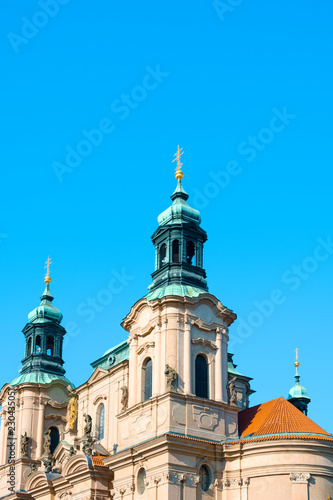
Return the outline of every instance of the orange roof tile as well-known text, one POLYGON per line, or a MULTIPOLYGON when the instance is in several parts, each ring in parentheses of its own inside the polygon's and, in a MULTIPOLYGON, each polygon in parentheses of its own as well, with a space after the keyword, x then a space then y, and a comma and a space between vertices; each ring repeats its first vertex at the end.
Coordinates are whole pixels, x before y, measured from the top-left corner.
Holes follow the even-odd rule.
POLYGON ((91 457, 94 466, 98 466, 107 467, 102 461, 103 457, 104 459, 105 457, 98 455, 96 455, 91 457))
MULTIPOLYGON (((332 435, 325 431, 306 416, 293 405, 282 397, 273 400, 242 411, 238 414, 239 422, 239 430, 241 438, 250 438, 255 440, 257 436, 263 436, 287 433, 291 434, 296 438, 295 434, 301 433, 306 434, 316 434, 322 435, 323 439, 333 439, 332 435)), ((307 436, 303 435, 302 437, 312 438, 313 436, 309 435, 307 436)), ((287 438, 292 436, 284 436, 287 438)))

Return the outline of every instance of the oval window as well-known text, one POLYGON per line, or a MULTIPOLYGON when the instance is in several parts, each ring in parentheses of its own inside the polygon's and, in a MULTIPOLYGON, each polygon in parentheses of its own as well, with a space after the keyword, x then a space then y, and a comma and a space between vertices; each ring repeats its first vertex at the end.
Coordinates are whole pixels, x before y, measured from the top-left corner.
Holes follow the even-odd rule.
POLYGON ((208 491, 208 490, 210 486, 210 473, 209 469, 206 465, 202 465, 200 468, 199 473, 199 482, 200 486, 203 491, 208 491))
POLYGON ((138 492, 140 495, 144 493, 145 491, 145 486, 146 472, 144 468, 142 468, 138 471, 137 482, 137 486, 138 492))

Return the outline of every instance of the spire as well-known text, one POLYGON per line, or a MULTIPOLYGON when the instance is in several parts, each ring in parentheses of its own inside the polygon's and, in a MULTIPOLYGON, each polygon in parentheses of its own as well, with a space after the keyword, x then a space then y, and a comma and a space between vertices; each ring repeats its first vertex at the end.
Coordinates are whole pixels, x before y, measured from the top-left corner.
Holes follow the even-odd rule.
POLYGON ((41 297, 41 304, 28 314, 28 322, 23 330, 25 337, 25 354, 22 362, 21 375, 11 382, 11 385, 19 385, 25 383, 34 383, 45 384, 49 383, 53 380, 62 380, 67 384, 72 385, 70 381, 64 377, 65 371, 63 367, 62 350, 63 338, 67 331, 60 324, 63 316, 60 311, 52 305, 53 297, 50 292, 49 286, 51 281, 50 272, 51 260, 49 256, 46 262, 45 289, 41 297))
POLYGON ((299 348, 296 348, 296 360, 294 364, 296 369, 295 378, 295 383, 294 387, 290 389, 287 399, 297 408, 301 411, 307 416, 308 405, 311 401, 308 395, 306 390, 300 383, 300 377, 298 369, 300 365, 298 357, 299 348))
POLYGON ((181 157, 184 153, 183 148, 179 148, 179 144, 178 147, 177 151, 174 155, 175 157, 173 161, 173 162, 177 161, 177 165, 176 169, 175 176, 178 181, 180 181, 183 179, 184 175, 183 171, 181 170, 183 165, 180 160, 181 157))
POLYGON ((195 297, 208 291, 205 271, 203 267, 203 246, 207 238, 207 234, 200 226, 201 219, 199 211, 189 206, 187 202, 189 196, 181 185, 184 174, 182 170, 181 156, 183 155, 183 148, 178 147, 172 161, 177 163, 175 175, 177 182, 177 186, 171 197, 173 204, 158 216, 158 227, 152 237, 155 248, 155 270, 152 276, 153 282, 149 287, 150 292, 147 296, 148 300, 153 300, 169 295, 177 295, 195 297))

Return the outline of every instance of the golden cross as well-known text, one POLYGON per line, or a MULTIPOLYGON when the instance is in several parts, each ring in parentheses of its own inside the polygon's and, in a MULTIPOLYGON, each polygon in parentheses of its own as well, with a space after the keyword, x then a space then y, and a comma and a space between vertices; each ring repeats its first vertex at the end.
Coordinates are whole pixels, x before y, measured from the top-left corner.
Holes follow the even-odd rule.
POLYGON ((46 265, 43 267, 47 269, 46 276, 48 277, 50 273, 50 264, 52 263, 50 258, 49 256, 46 262, 46 265))
POLYGON ((173 162, 177 161, 177 166, 176 170, 181 170, 182 165, 184 165, 180 162, 180 158, 183 154, 185 152, 181 150, 184 148, 179 148, 179 144, 178 146, 177 153, 173 155, 176 157, 174 158, 173 162))

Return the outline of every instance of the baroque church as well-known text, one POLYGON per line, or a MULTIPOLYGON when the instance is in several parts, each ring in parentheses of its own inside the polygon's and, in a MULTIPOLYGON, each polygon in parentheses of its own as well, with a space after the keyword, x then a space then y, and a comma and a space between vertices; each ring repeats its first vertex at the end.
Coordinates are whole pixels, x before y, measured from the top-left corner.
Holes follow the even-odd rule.
POLYGON ((237 316, 209 292, 203 262, 203 252, 207 235, 200 225, 200 213, 187 204, 188 196, 182 185, 183 171, 178 147, 176 172, 177 186, 171 197, 172 205, 158 216, 158 226, 152 237, 155 250, 155 268, 148 294, 135 303, 121 324, 126 333, 124 340, 92 362, 93 372, 89 379, 76 388, 65 376, 62 348, 65 329, 61 326, 62 314, 54 305, 50 287, 49 261, 40 305, 28 315, 28 322, 23 330, 25 346, 20 375, 3 386, 0 393, 1 415, 0 450, 0 496, 10 500, 323 500, 333 499, 333 437, 307 417, 307 410, 310 400, 305 388, 301 386, 297 358, 295 382, 286 400, 282 397, 251 407, 249 399, 253 391, 250 386, 251 378, 239 372, 228 349, 228 333, 237 316))

